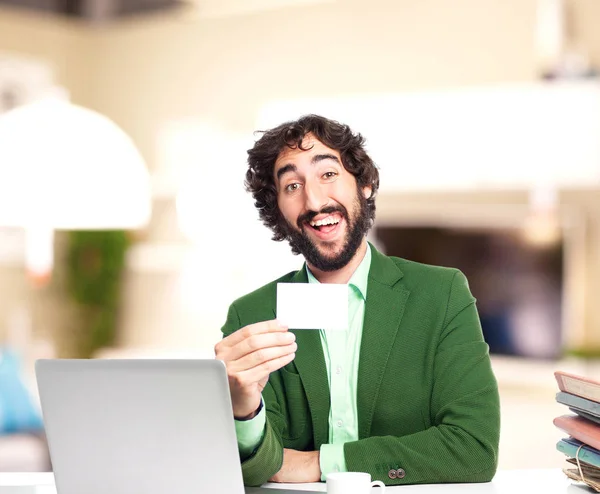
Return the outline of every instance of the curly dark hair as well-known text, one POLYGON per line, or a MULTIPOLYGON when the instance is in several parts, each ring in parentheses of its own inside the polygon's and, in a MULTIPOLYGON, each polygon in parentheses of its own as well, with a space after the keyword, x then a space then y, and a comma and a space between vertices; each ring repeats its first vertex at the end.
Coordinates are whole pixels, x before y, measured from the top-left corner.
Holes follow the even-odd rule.
POLYGON ((273 231, 273 240, 279 241, 287 239, 287 231, 277 203, 277 194, 274 177, 274 168, 277 157, 286 148, 307 150, 301 146, 304 137, 310 133, 326 146, 339 152, 344 168, 355 177, 359 190, 368 185, 372 188, 371 196, 366 200, 368 220, 372 226, 375 216, 375 198, 379 185, 379 171, 364 149, 365 140, 360 133, 353 133, 349 126, 314 114, 303 116, 297 120, 287 122, 267 131, 260 131, 263 135, 248 152, 248 168, 245 182, 246 190, 252 193, 261 221, 273 231))

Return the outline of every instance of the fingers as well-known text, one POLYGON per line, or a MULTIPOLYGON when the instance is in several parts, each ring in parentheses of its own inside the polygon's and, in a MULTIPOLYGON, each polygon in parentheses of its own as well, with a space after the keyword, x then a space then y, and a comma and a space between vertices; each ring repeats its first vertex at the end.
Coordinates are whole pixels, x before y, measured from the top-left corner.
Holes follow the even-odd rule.
POLYGON ((283 367, 292 361, 295 357, 295 353, 290 353, 280 357, 269 360, 249 369, 243 371, 239 371, 234 374, 237 384, 242 387, 258 382, 266 377, 271 373, 283 367))
POLYGON ((223 339, 216 345, 215 350, 228 348, 232 347, 244 340, 252 336, 266 333, 279 332, 286 332, 288 328, 286 326, 282 325, 276 320, 269 320, 251 324, 242 328, 223 339))
POLYGON ((215 355, 217 359, 228 360, 239 358, 251 352, 266 346, 278 346, 288 344, 292 342, 295 338, 288 336, 281 339, 281 335, 292 334, 287 332, 287 327, 279 324, 277 320, 271 320, 252 324, 242 328, 223 339, 215 345, 215 355), (272 335, 265 339, 263 336, 272 335))
MULTIPOLYGON (((234 372, 244 371, 258 366, 262 364, 296 352, 297 348, 297 345, 293 340, 292 343, 280 346, 267 346, 245 354, 240 358, 230 360, 229 368, 234 372)), ((290 332, 289 335, 294 336, 290 332)))
POLYGON ((260 395, 270 374, 291 362, 294 358, 297 347, 294 334, 289 332, 287 327, 280 324, 275 320, 270 320, 248 325, 225 338, 215 345, 215 358, 225 361, 230 387, 234 416, 244 417, 256 409, 256 404, 260 399, 260 395))
MULTIPOLYGON (((227 360, 232 361, 241 359, 251 354, 256 353, 260 356, 264 350, 286 346, 295 342, 295 334, 287 332, 282 332, 266 333, 253 335, 239 342, 238 344, 223 351, 227 360)), ((270 358, 260 358, 257 360, 270 360, 270 358)))

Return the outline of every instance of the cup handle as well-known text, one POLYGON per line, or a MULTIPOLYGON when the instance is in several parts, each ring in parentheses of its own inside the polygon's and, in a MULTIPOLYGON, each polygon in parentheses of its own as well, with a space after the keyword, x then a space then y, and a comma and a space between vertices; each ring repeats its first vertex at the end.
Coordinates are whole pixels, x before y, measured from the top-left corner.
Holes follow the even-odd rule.
POLYGON ((371 487, 373 487, 377 486, 381 488, 381 492, 384 492, 385 490, 385 485, 380 481, 374 481, 372 482, 371 483, 371 487))

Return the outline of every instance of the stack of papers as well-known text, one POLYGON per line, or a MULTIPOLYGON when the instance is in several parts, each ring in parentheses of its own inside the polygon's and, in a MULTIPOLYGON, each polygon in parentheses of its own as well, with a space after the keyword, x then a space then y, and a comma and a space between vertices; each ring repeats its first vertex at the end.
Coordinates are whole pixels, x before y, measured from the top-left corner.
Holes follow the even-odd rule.
POLYGON ((564 468, 563 472, 570 478, 576 481, 585 483, 595 491, 600 493, 600 382, 584 377, 558 371, 554 373, 560 391, 556 396, 556 401, 567 406, 572 413, 560 416, 554 419, 554 425, 570 435, 556 444, 556 449, 567 456, 567 461, 572 467, 564 468))

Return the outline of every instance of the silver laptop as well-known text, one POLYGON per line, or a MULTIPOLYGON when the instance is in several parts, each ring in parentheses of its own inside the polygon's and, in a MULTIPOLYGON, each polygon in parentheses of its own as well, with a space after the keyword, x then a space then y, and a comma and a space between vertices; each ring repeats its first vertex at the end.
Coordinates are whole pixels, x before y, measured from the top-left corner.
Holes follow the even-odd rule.
POLYGON ((276 491, 264 488, 244 488, 225 365, 219 360, 98 360, 59 359, 36 361, 36 374, 47 438, 58 494, 171 494, 175 493, 238 494, 254 492, 289 493, 298 491, 276 491))

